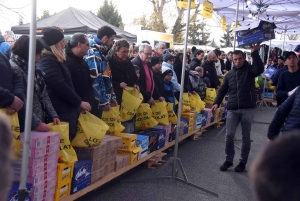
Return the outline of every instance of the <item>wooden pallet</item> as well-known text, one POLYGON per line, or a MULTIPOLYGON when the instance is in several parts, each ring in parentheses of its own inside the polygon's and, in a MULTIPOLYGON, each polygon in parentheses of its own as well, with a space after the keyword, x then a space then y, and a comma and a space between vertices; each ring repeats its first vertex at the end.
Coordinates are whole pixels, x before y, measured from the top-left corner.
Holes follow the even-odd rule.
POLYGON ((154 165, 155 166, 158 166, 163 165, 161 164, 167 162, 161 158, 167 155, 167 153, 162 153, 164 152, 160 153, 154 156, 145 162, 144 163, 144 167, 151 169, 155 169, 154 165))
POLYGON ((205 128, 203 131, 202 129, 198 131, 190 137, 191 139, 196 141, 201 139, 201 135, 202 136, 204 132, 206 132, 205 128))
POLYGON ((219 130, 222 128, 222 124, 225 122, 216 122, 214 125, 215 128, 219 130))

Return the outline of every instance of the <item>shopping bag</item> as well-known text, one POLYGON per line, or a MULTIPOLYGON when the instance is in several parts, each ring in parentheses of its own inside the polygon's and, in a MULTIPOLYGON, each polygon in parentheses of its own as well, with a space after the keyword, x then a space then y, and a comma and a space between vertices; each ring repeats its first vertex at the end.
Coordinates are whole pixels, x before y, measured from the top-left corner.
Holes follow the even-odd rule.
POLYGON ((6 112, 6 108, 2 108, 4 109, 0 109, 0 112, 4 114, 8 119, 11 127, 12 143, 11 145, 12 149, 12 159, 14 160, 19 158, 20 156, 21 143, 20 138, 20 127, 19 123, 18 114, 16 113, 12 115, 7 114, 6 112))
POLYGON ((216 90, 213 88, 207 88, 206 91, 206 96, 204 100, 205 103, 208 104, 212 105, 214 102, 215 97, 216 99, 216 90))
POLYGON ((131 120, 135 115, 138 108, 142 102, 143 101, 143 97, 141 93, 136 89, 132 87, 127 87, 123 90, 121 106, 120 111, 121 122, 123 122, 131 120))
POLYGON ((154 105, 151 107, 152 113, 153 118, 157 120, 159 124, 165 125, 165 126, 169 125, 168 112, 166 107, 166 103, 164 100, 163 102, 155 101, 155 105, 154 105))
POLYGON ((190 105, 190 101, 188 93, 183 93, 182 106, 182 113, 189 112, 191 109, 190 105))
POLYGON ((152 111, 149 104, 147 103, 142 103, 137 110, 136 117, 135 126, 136 130, 143 130, 147 129, 152 128, 158 124, 158 123, 152 116, 152 111))
POLYGON ((109 126, 103 121, 89 112, 87 112, 83 114, 81 113, 78 119, 77 131, 75 137, 72 141, 72 146, 77 147, 87 147, 99 145, 102 139, 106 133, 109 128, 109 126))
POLYGON ((190 102, 191 110, 198 112, 196 113, 201 113, 201 112, 205 107, 205 102, 203 102, 198 94, 191 94, 189 98, 190 98, 190 102))
POLYGON ((71 144, 69 138, 69 123, 65 122, 60 122, 60 124, 59 125, 55 125, 52 123, 46 124, 50 127, 50 131, 59 133, 60 135, 60 148, 59 152, 58 159, 59 162, 68 163, 72 163, 78 161, 76 153, 71 144))
POLYGON ((213 3, 210 2, 206 0, 204 0, 203 5, 203 7, 201 11, 201 15, 205 18, 209 19, 212 18, 213 12, 213 3))
POLYGON ((173 124, 177 124, 177 117, 173 109, 173 105, 175 104, 168 102, 167 103, 166 107, 168 112, 168 117, 169 121, 173 124))
POLYGON ((111 107, 112 108, 108 111, 103 111, 102 114, 102 118, 101 118, 109 127, 107 134, 111 134, 120 133, 126 128, 121 124, 120 111, 120 106, 118 105, 119 106, 111 107))

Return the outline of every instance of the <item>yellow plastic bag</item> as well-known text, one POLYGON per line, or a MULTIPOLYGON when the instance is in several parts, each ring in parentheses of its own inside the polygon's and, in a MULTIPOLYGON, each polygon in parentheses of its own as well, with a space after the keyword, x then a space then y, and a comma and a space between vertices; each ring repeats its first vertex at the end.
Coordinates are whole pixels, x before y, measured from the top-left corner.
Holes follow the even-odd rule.
POLYGON ((21 143, 20 138, 20 127, 19 123, 18 114, 16 113, 12 115, 8 115, 6 112, 6 108, 2 108, 4 109, 0 109, 0 112, 4 114, 8 119, 10 123, 11 128, 12 142, 11 146, 12 148, 12 159, 18 159, 20 156, 21 143))
POLYGON ((213 3, 210 2, 206 0, 204 0, 203 4, 203 8, 201 12, 201 14, 204 18, 208 18, 208 19, 212 18, 213 12, 213 3))
POLYGON ((173 124, 177 124, 177 117, 173 109, 173 105, 175 104, 168 102, 167 103, 166 107, 168 112, 168 117, 169 121, 173 124))
POLYGON ((208 104, 212 105, 214 101, 214 100, 216 97, 216 90, 213 88, 207 88, 206 91, 206 96, 204 100, 205 103, 208 104))
POLYGON ((127 87, 123 90, 122 99, 122 100, 120 112, 121 122, 123 122, 131 120, 135 115, 138 108, 142 102, 143 101, 143 97, 141 93, 138 92, 138 90, 132 87, 127 87))
POLYGON ((48 126, 50 127, 50 131, 60 133, 60 149, 58 157, 59 157, 58 160, 60 162, 68 163, 72 163, 78 161, 76 153, 71 144, 69 138, 69 123, 65 122, 60 122, 60 124, 58 125, 54 125, 53 123, 49 123, 48 126))
POLYGON ((157 101, 154 103, 156 104, 151 107, 152 113, 153 118, 157 120, 159 123, 160 124, 165 125, 165 126, 169 125, 168 112, 166 106, 167 103, 165 101, 161 102, 157 101))
POLYGON ((109 127, 105 122, 88 112, 84 113, 86 114, 80 114, 78 121, 77 132, 75 137, 72 141, 72 146, 77 147, 87 147, 99 145, 102 139, 106 133, 109 128, 109 127))
POLYGON ((201 113, 201 112, 205 107, 205 102, 203 102, 198 94, 194 94, 190 95, 190 102, 191 110, 198 112, 196 113, 201 113))
POLYGON ((121 124, 120 111, 119 112, 120 107, 118 104, 118 106, 114 107, 110 107, 112 108, 108 111, 103 111, 101 120, 102 119, 109 127, 107 134, 111 134, 120 133, 126 128, 121 124))
POLYGON ((135 126, 136 130, 143 130, 147 129, 152 128, 158 124, 158 123, 152 116, 152 111, 149 104, 147 103, 142 103, 137 110, 136 117, 135 126))
POLYGON ((182 113, 189 112, 191 109, 190 105, 190 101, 188 93, 183 93, 182 108, 182 113))

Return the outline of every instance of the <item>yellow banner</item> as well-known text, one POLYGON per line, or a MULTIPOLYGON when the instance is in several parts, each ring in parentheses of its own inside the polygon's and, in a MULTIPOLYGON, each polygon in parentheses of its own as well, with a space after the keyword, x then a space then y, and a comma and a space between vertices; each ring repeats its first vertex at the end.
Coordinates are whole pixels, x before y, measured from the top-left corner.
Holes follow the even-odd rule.
POLYGON ((226 18, 224 15, 221 20, 222 24, 222 30, 226 30, 227 27, 227 23, 226 18))
POLYGON ((208 18, 208 19, 212 18, 213 12, 213 3, 210 2, 206 0, 204 0, 203 4, 203 8, 201 12, 201 14, 204 18, 208 18))
MULTIPOLYGON (((184 8, 188 8, 188 0, 177 0, 177 7, 184 8)), ((192 9, 196 7, 195 2, 195 0, 191 0, 191 7, 192 9)))

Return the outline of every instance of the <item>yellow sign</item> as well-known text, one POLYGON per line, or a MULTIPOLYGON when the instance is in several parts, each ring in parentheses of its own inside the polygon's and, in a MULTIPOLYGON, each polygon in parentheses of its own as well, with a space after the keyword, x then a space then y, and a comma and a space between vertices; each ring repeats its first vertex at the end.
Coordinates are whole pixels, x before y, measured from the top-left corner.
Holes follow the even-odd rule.
MULTIPOLYGON (((177 7, 184 8, 188 8, 188 0, 177 0, 177 7)), ((191 0, 191 7, 192 9, 196 7, 195 2, 195 0, 191 0)))
POLYGON ((212 18, 213 12, 213 3, 210 2, 206 0, 204 0, 203 4, 203 8, 201 12, 201 14, 204 18, 208 18, 208 19, 212 18))
POLYGON ((231 26, 231 28, 232 30, 241 26, 241 25, 238 21, 236 26, 236 22, 233 22, 231 26))
POLYGON ((224 15, 221 20, 222 22, 222 30, 226 30, 227 26, 226 18, 224 15))

